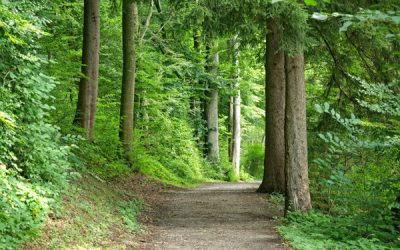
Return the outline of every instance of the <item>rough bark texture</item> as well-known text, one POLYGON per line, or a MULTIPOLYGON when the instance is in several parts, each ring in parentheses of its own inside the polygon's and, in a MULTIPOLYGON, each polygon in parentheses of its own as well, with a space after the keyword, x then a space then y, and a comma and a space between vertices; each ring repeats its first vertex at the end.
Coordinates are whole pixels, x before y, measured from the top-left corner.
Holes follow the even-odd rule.
POLYGON ((120 131, 119 135, 122 143, 125 158, 128 162, 132 162, 133 125, 134 127, 134 98, 135 82, 136 60, 135 46, 137 33, 138 15, 137 4, 135 0, 123 0, 123 18, 122 22, 123 28, 123 73, 121 97, 120 118, 120 131))
MULTIPOLYGON (((214 163, 219 163, 219 141, 218 118, 218 109, 219 97, 218 86, 213 83, 212 85, 211 83, 207 92, 207 97, 205 110, 207 125, 207 159, 214 163)), ((210 64, 209 69, 210 74, 217 74, 219 61, 219 53, 215 52, 211 57, 209 63, 210 64)))
POLYGON ((82 64, 81 71, 83 76, 80 80, 79 87, 79 92, 76 112, 74 120, 74 124, 77 124, 86 130, 86 133, 88 140, 93 140, 94 136, 94 131, 96 107, 97 91, 98 87, 99 63, 100 35, 100 0, 84 0, 84 14, 83 37, 82 60, 82 64))
POLYGON ((241 129, 240 125, 241 115, 241 107, 240 84, 240 75, 239 58, 240 54, 238 36, 236 35, 232 40, 233 63, 234 67, 234 79, 233 90, 236 92, 232 99, 232 148, 232 158, 231 160, 236 176, 240 176, 240 158, 241 136, 241 129))
POLYGON ((308 168, 307 136, 306 121, 306 101, 305 92, 304 69, 304 57, 302 53, 294 56, 286 56, 285 64, 286 72, 286 104, 285 127, 286 149, 285 169, 286 175, 286 209, 297 211, 308 211, 311 207, 311 202, 309 189, 308 168))
POLYGON ((266 41, 266 81, 265 85, 266 105, 266 126, 265 131, 266 135, 265 146, 264 175, 262 183, 257 192, 276 193, 285 193, 285 175, 284 171, 285 161, 285 146, 284 135, 285 113, 285 60, 283 51, 281 51, 282 30, 280 28, 279 21, 276 17, 267 20, 267 27, 269 31, 266 41))

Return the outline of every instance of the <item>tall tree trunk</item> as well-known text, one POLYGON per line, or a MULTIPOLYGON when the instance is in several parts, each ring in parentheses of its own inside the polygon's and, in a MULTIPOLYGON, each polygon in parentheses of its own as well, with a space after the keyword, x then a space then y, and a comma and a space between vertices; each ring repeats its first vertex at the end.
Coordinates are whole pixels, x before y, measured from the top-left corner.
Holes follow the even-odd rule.
POLYGON ((74 123, 80 126, 86 130, 87 140, 94 140, 94 131, 96 107, 97 91, 98 87, 99 63, 100 35, 100 0, 84 0, 84 14, 83 37, 82 60, 82 65, 81 70, 83 77, 81 77, 79 85, 79 93, 76 112, 74 120, 74 123))
POLYGON ((286 200, 285 204, 286 210, 303 211, 308 211, 311 207, 311 201, 309 189, 308 168, 307 136, 306 121, 306 101, 305 92, 304 69, 304 55, 301 53, 294 56, 286 56, 285 62, 286 76, 286 106, 285 125, 286 157, 285 162, 286 184, 286 200))
POLYGON ((232 99, 232 113, 232 121, 231 125, 232 129, 232 140, 231 151, 232 149, 231 158, 231 162, 235 172, 236 176, 240 176, 240 156, 241 134, 241 129, 240 125, 241 115, 241 107, 240 84, 240 73, 239 58, 240 54, 239 47, 239 40, 237 35, 232 38, 231 44, 232 52, 233 57, 232 57, 234 68, 234 72, 233 77, 234 81, 233 86, 234 96, 230 99, 232 99))
POLYGON ((263 180, 257 192, 274 193, 285 193, 285 174, 284 170, 285 164, 285 144, 284 135, 285 113, 285 60, 283 51, 281 49, 281 41, 283 36, 283 32, 280 26, 279 18, 271 18, 267 20, 267 27, 269 31, 266 38, 266 81, 265 85, 266 107, 266 118, 265 131, 266 135, 265 146, 264 173, 263 180))
MULTIPOLYGON (((211 83, 208 87, 207 93, 207 98, 205 108, 205 112, 207 124, 207 158, 210 162, 217 163, 219 162, 219 137, 218 114, 219 92, 217 84, 211 83)), ((218 71, 219 57, 219 52, 215 52, 209 59, 209 65, 208 69, 210 73, 216 76, 218 71)))
MULTIPOLYGON (((233 163, 232 162, 233 156, 233 134, 234 110, 234 100, 233 96, 230 96, 229 99, 229 105, 228 130, 230 134, 228 138, 228 154, 229 162, 233 163)), ((233 89, 233 84, 230 85, 231 89, 233 89)))
POLYGON ((135 46, 138 29, 138 12, 136 0, 123 0, 123 4, 122 9, 123 13, 122 18, 123 40, 123 74, 121 95, 120 118, 120 127, 119 136, 122 143, 124 154, 124 158, 131 164, 132 158, 133 130, 134 122, 134 98, 135 82, 136 60, 136 55, 135 46))
MULTIPOLYGON (((202 153, 204 149, 205 140, 203 140, 204 136, 204 121, 203 116, 204 112, 202 110, 202 102, 204 98, 198 94, 200 94, 198 89, 204 85, 204 82, 196 80, 193 83, 193 88, 192 93, 190 99, 190 105, 191 117, 193 121, 194 127, 194 136, 196 140, 197 146, 202 153)), ((197 29, 193 29, 193 48, 195 52, 199 54, 201 53, 200 48, 200 33, 197 29)), ((196 64, 201 62, 196 60, 196 64)))

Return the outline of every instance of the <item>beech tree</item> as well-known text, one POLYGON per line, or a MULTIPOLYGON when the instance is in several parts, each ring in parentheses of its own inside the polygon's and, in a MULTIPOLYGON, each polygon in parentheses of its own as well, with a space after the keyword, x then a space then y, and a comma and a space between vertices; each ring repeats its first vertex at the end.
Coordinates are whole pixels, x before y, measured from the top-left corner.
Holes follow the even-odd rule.
POLYGON ((123 39, 122 43, 123 47, 123 71, 121 95, 120 114, 120 120, 119 135, 123 148, 125 158, 128 162, 132 161, 133 126, 134 124, 134 100, 135 82, 136 60, 136 48, 135 44, 138 31, 138 12, 136 0, 123 0, 122 5, 122 21, 123 39))
POLYGON ((96 108, 96 103, 98 88, 99 64, 100 34, 100 0, 84 0, 84 13, 83 36, 82 59, 82 64, 81 68, 82 76, 79 83, 79 92, 76 111, 74 121, 74 123, 85 129, 87 138, 89 140, 94 140, 94 132, 96 108))
POLYGON ((240 73, 239 58, 240 54, 239 45, 239 39, 237 34, 231 40, 231 49, 233 69, 233 81, 232 88, 234 95, 230 99, 230 125, 231 139, 229 147, 230 153, 230 159, 236 176, 240 176, 240 169, 241 137, 241 127, 240 123, 241 119, 241 107, 240 84, 240 73))
MULTIPOLYGON (((216 82, 209 82, 207 88, 206 92, 205 109, 205 116, 207 124, 207 139, 206 137, 207 158, 210 162, 215 163, 219 163, 219 138, 218 115, 219 93, 218 86, 216 82)), ((219 57, 219 53, 217 50, 217 42, 213 41, 211 46, 209 46, 208 63, 207 69, 209 73, 215 76, 218 72, 219 57)))

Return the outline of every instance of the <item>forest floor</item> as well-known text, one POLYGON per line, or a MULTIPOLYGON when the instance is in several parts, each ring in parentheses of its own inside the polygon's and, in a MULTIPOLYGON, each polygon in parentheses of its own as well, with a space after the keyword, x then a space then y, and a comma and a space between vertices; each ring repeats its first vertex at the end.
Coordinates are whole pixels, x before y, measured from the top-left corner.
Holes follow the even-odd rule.
POLYGON ((175 188, 165 189, 158 193, 155 206, 157 209, 153 211, 153 222, 148 227, 151 233, 142 241, 141 249, 290 249, 282 242, 275 229, 275 219, 283 214, 281 204, 275 204, 269 201, 265 195, 254 192, 260 183, 209 183, 193 189, 179 189, 175 188))

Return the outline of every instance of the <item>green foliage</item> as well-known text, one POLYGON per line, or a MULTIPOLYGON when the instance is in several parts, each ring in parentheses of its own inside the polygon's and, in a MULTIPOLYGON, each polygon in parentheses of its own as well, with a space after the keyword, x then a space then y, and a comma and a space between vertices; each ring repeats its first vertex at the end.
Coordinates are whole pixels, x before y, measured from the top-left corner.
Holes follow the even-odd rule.
POLYGON ((49 113, 55 109, 49 104, 52 98, 51 92, 56 86, 56 80, 43 73, 46 67, 46 63, 38 52, 39 44, 38 40, 46 34, 42 28, 47 21, 34 15, 27 11, 40 12, 42 7, 23 1, 6 2, 0 5, 0 34, 0 42, 2 49, 0 56, 0 122, 0 175, 0 191, 1 195, 0 206, 0 249, 12 249, 27 240, 37 235, 47 214, 55 206, 59 194, 66 186, 71 164, 70 160, 73 138, 60 135, 58 127, 49 123, 49 113))
POLYGON ((38 234, 42 224, 44 221, 49 210, 49 200, 42 195, 47 192, 36 185, 32 185, 21 177, 11 175, 8 170, 0 169, 0 249, 14 249, 20 244, 31 239, 38 234))
POLYGON ((306 36, 308 29, 307 20, 308 16, 302 5, 295 2, 280 1, 280 2, 273 4, 269 9, 268 17, 277 18, 279 19, 279 22, 285 35, 281 42, 282 49, 289 54, 295 54, 304 51, 308 42, 306 36))
POLYGON ((315 39, 314 50, 306 55, 308 59, 307 81, 309 142, 311 191, 313 200, 313 207, 325 213, 312 218, 312 223, 305 228, 301 225, 309 223, 302 216, 289 222, 281 231, 298 249, 387 249, 398 248, 398 234, 394 227, 399 223, 393 212, 398 204, 396 200, 399 193, 399 130, 397 121, 399 117, 398 86, 398 43, 395 38, 400 28, 393 22, 399 9, 394 6, 392 1, 382 2, 372 5, 368 2, 332 1, 331 5, 321 5, 312 16, 310 23, 315 32, 310 33, 315 39))
POLYGON ((343 216, 335 217, 316 212, 311 212, 307 214, 295 213, 289 213, 283 225, 280 226, 278 230, 283 236, 287 240, 297 249, 301 250, 322 249, 395 249, 400 247, 400 242, 391 231, 383 230, 380 225, 369 224, 365 224, 356 217, 350 216, 343 216))
POLYGON ((144 206, 144 204, 143 200, 132 200, 134 201, 122 202, 119 206, 119 212, 121 215, 123 219, 125 225, 129 231, 135 233, 135 232, 139 232, 141 229, 141 227, 137 220, 138 217, 140 213, 144 206))
POLYGON ((253 176, 258 179, 260 179, 263 177, 264 169, 264 149, 263 145, 259 144, 254 144, 248 146, 245 153, 244 154, 242 164, 245 170, 253 176))
POLYGON ((280 194, 271 194, 269 200, 272 203, 276 205, 282 205, 280 206, 284 205, 285 198, 284 195, 280 194))

